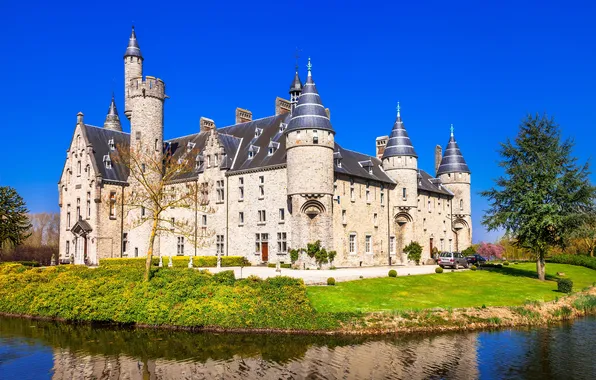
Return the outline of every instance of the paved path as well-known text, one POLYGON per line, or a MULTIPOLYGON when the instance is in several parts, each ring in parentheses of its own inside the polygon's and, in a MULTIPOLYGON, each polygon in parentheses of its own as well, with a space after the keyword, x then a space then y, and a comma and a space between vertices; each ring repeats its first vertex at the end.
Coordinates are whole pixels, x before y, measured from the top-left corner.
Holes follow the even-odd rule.
POLYGON ((263 279, 280 275, 298 278, 302 278, 307 285, 326 284, 327 278, 332 277, 338 282, 356 280, 360 278, 375 278, 388 276, 388 271, 392 269, 396 270, 399 276, 427 274, 434 273, 436 265, 422 265, 418 266, 392 266, 345 268, 341 268, 333 270, 307 270, 281 269, 281 272, 276 272, 275 268, 255 266, 241 268, 239 267, 207 268, 211 273, 215 273, 226 270, 234 270, 236 278, 245 278, 251 275, 255 275, 263 279))

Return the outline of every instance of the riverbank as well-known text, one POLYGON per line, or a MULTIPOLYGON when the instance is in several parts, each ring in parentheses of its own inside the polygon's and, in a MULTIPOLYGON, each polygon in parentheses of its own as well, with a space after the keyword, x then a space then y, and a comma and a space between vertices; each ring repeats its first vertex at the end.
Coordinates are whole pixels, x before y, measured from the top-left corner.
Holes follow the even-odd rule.
MULTIPOLYGON (((596 289, 592 288, 567 296, 559 292, 560 298, 550 302, 531 301, 525 305, 511 307, 437 308, 425 310, 397 310, 367 313, 360 311, 323 311, 314 307, 307 295, 307 289, 302 280, 285 277, 279 277, 263 280, 253 277, 236 281, 231 271, 216 274, 184 268, 155 268, 150 282, 142 282, 142 270, 138 268, 117 267, 90 269, 85 267, 65 266, 46 268, 26 268, 20 265, 10 264, 0 266, 0 311, 3 315, 22 316, 76 322, 96 322, 156 328, 168 328, 224 332, 276 332, 304 334, 375 334, 465 330, 545 324, 596 313, 596 289)), ((461 273, 419 276, 436 278, 461 274, 461 273)), ((411 277, 392 279, 399 281, 411 277)))

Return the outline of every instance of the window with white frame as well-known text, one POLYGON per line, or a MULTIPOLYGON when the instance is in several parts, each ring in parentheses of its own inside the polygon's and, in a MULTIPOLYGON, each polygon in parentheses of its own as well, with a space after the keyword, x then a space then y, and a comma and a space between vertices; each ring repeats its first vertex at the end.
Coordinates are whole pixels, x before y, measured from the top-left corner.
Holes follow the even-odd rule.
POLYGON ((258 254, 260 254, 262 249, 262 245, 263 243, 267 243, 268 239, 268 234, 265 233, 261 234, 257 233, 256 235, 255 246, 255 252, 258 254))
MULTIPOLYGON (((110 192, 109 217, 112 218, 116 217, 116 194, 115 190, 110 192)), ((144 216, 144 208, 143 206, 142 216, 144 216)))
POLYGON ((440 239, 440 250, 441 252, 444 251, 444 239, 440 239))
POLYGON ((207 155, 207 167, 211 167, 211 156, 209 155, 207 155))
POLYGON ((349 236, 349 253, 355 254, 357 251, 356 235, 355 233, 351 233, 349 236))
POLYGON ((66 243, 65 252, 65 254, 68 258, 70 251, 70 241, 67 240, 66 243))
POLYGON ((284 222, 285 220, 285 210, 284 208, 280 208, 279 211, 279 220, 280 222, 284 222))
POLYGON ((368 253, 372 253, 372 236, 370 235, 366 235, 365 238, 365 252, 368 253))
POLYGON ((238 221, 239 219, 239 225, 243 225, 244 223, 244 212, 239 212, 239 216, 238 221))
POLYGON ((238 197, 239 201, 242 201, 244 198, 244 182, 243 177, 239 177, 239 188, 238 186, 239 192, 238 197))
POLYGON ((287 236, 286 232, 278 232, 277 235, 278 253, 286 253, 287 251, 287 236))
POLYGON ((390 254, 395 254, 395 236, 391 236, 390 239, 390 254))
POLYGON ((259 223, 265 223, 266 221, 266 211, 264 210, 258 210, 258 219, 259 223))
POLYGON ((71 226, 70 208, 70 204, 68 204, 67 207, 67 228, 70 228, 71 226))
POLYGON ((216 235, 216 248, 217 254, 222 255, 224 252, 224 235, 216 235))
POLYGON ((115 150, 115 145, 114 140, 112 137, 108 142, 109 148, 111 151, 115 150))
POLYGON ((225 200, 224 181, 225 180, 218 180, 217 182, 216 180, 216 185, 217 201, 221 203, 222 202, 225 200))
POLYGON ((184 255, 184 237, 180 237, 177 237, 177 255, 184 255))
POLYGON ((89 219, 91 215, 91 193, 89 192, 87 192, 86 204, 87 212, 87 219, 89 219))
POLYGON ((214 156, 214 166, 216 166, 216 168, 219 164, 219 156, 220 155, 216 154, 214 156))
POLYGON ((76 201, 76 220, 79 221, 77 220, 81 219, 81 209, 80 204, 81 206, 81 202, 80 198, 77 198, 76 201))

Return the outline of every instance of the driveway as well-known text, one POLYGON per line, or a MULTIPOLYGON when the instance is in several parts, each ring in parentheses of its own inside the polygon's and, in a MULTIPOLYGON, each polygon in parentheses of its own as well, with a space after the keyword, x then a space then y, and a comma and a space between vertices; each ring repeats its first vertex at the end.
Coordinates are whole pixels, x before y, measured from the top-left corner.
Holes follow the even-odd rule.
POLYGON ((375 278, 388 276, 388 271, 392 269, 396 270, 399 276, 417 275, 434 273, 436 265, 421 265, 419 266, 392 266, 345 268, 340 268, 332 270, 307 270, 281 269, 281 272, 276 272, 275 268, 257 266, 243 267, 245 268, 235 267, 211 268, 201 268, 207 269, 212 273, 216 273, 227 270, 234 270, 236 278, 245 278, 251 275, 254 275, 264 279, 281 275, 297 278, 302 278, 307 285, 326 284, 327 278, 332 277, 338 282, 356 280, 362 278, 375 278))

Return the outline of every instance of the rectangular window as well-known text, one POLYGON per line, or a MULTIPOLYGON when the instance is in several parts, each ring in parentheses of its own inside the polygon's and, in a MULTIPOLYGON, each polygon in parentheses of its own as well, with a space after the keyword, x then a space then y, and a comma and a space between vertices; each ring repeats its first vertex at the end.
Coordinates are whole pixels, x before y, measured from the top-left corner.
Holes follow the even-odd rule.
POLYGON ((367 187, 366 192, 366 199, 367 203, 370 203, 371 201, 371 194, 369 189, 367 187))
POLYGON ((441 252, 444 251, 444 239, 440 239, 440 248, 441 252))
POLYGON ((395 254, 395 238, 396 237, 392 236, 390 238, 390 254, 395 254))
POLYGON ((225 199, 224 184, 224 180, 220 180, 216 182, 216 186, 217 200, 219 202, 223 202, 225 199))
POLYGON ((464 207, 463 209, 463 200, 460 200, 460 211, 463 211, 464 207))
POLYGON ((349 253, 357 253, 356 248, 357 250, 356 241, 356 234, 350 234, 349 237, 349 253))
POLYGON ((342 224, 347 224, 347 217, 346 213, 347 214, 346 210, 342 210, 342 224))
POLYGON ((449 251, 452 252, 452 239, 449 239, 449 251))
POLYGON ((142 173, 145 173, 146 171, 146 165, 144 163, 140 165, 142 166, 141 167, 142 173))
POLYGON ((177 237, 177 255, 184 255, 184 237, 177 237))
POLYGON ((86 203, 87 209, 87 219, 89 219, 91 215, 91 193, 89 192, 87 192, 87 199, 86 203))
POLYGON ((370 235, 366 235, 365 238, 365 252, 368 253, 372 253, 372 238, 370 235))
POLYGON ((384 203, 384 192, 381 192, 380 195, 380 203, 383 207, 384 203))
POLYGON ((80 198, 77 198, 76 203, 77 201, 76 214, 76 220, 79 221, 77 220, 81 219, 80 200, 80 198))
POLYGON ((67 211, 67 228, 70 228, 71 226, 71 222, 70 211, 67 211))
POLYGON ((207 226, 207 215, 202 215, 202 226, 207 226))
POLYGON ((214 157, 214 166, 218 166, 219 162, 219 158, 218 154, 215 154, 214 157))
POLYGON ((123 233, 122 250, 123 254, 126 254, 127 249, 128 239, 127 240, 128 235, 127 233, 123 233))
POLYGON ((222 255, 224 252, 224 235, 216 235, 216 246, 217 254, 222 255))
POLYGON ((207 167, 211 167, 211 157, 209 154, 207 157, 207 167))
POLYGON ((287 236, 286 232, 279 232, 277 233, 278 253, 286 253, 287 251, 287 236))
POLYGON ((407 200, 407 196, 406 189, 405 187, 403 188, 402 189, 402 198, 403 200, 407 200))
POLYGON ((244 199, 244 184, 243 177, 239 177, 239 194, 238 198, 240 202, 241 201, 244 199))
POLYGON ((373 223, 374 227, 378 227, 378 215, 379 214, 375 213, 373 215, 373 223))
POLYGON ((77 163, 77 176, 80 176, 81 174, 81 163, 80 159, 77 163))
POLYGON ((260 199, 264 198, 264 176, 260 176, 259 179, 259 197, 260 199))
POLYGON ((259 223, 265 223, 266 221, 266 211, 264 210, 259 210, 258 213, 259 223))
POLYGON ((70 243, 67 239, 66 244, 65 250, 65 254, 68 258, 70 251, 70 243))
POLYGON ((261 245, 260 234, 257 233, 256 235, 255 244, 255 251, 256 253, 260 253, 261 251, 261 245))
POLYGON ((138 257, 138 249, 139 248, 135 247, 135 257, 138 257))
POLYGON ((279 220, 280 222, 284 222, 285 220, 285 210, 282 208, 280 208, 279 211, 279 220))
POLYGON ((428 198, 427 203, 427 207, 429 212, 431 212, 431 202, 430 198, 428 198))
MULTIPOLYGON (((109 218, 114 218, 116 215, 116 193, 115 191, 111 191, 110 194, 109 218)), ((144 216, 144 206, 142 209, 142 216, 144 216)))
POLYGON ((353 187, 351 187, 350 190, 350 197, 352 202, 356 201, 355 200, 355 191, 353 187))
POLYGON ((317 130, 313 130, 313 144, 318 144, 318 132, 317 130))
POLYGON ((143 205, 141 208, 141 216, 144 217, 145 217, 146 211, 145 213, 145 208, 143 205))
POLYGON ((239 225, 243 225, 244 223, 244 212, 239 212, 239 225))

